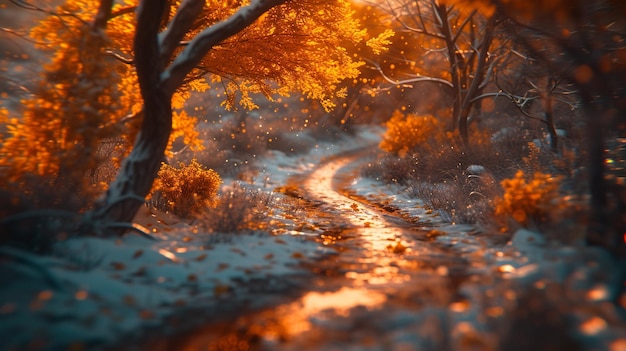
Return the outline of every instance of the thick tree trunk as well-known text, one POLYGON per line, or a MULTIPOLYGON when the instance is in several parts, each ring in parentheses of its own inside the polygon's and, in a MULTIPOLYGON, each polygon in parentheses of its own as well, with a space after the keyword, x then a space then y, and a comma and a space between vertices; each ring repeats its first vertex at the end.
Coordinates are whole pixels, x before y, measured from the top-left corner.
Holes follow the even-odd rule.
POLYGON ((93 212, 94 219, 114 223, 129 223, 144 203, 144 199, 149 193, 161 165, 172 127, 172 117, 170 101, 171 97, 155 89, 151 97, 144 101, 144 120, 142 128, 131 153, 123 163, 119 175, 110 186, 103 200, 96 207, 93 212))
POLYGON ((134 49, 135 55, 134 60, 144 105, 144 117, 140 132, 130 155, 124 160, 120 172, 104 196, 85 217, 84 224, 97 234, 110 236, 122 233, 129 228, 129 224, 143 204, 159 171, 172 129, 171 99, 174 92, 183 82, 187 75, 206 54, 215 45, 244 29, 273 7, 283 3, 287 0, 258 0, 240 9, 228 19, 213 25, 198 34, 168 66, 171 55, 195 20, 204 5, 204 0, 188 0, 181 2, 174 18, 170 21, 160 44, 159 39, 160 29, 165 26, 169 14, 170 0, 142 0, 138 7, 134 49))
POLYGON ((135 52, 135 64, 144 104, 144 116, 141 129, 131 153, 124 161, 117 177, 110 185, 105 195, 86 216, 87 224, 94 226, 93 230, 102 235, 120 234, 124 230, 119 224, 130 223, 143 203, 150 190, 159 170, 172 128, 171 91, 165 88, 161 81, 160 74, 164 67, 160 54, 158 36, 163 14, 168 5, 168 0, 151 0, 149 6, 144 0, 139 7, 134 46, 135 52))

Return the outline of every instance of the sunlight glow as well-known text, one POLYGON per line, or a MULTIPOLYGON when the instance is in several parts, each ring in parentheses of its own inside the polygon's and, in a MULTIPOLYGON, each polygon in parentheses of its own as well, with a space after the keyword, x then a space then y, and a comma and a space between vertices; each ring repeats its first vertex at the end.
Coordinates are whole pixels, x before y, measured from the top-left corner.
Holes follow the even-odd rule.
POLYGON ((504 273, 514 273, 516 270, 514 266, 507 264, 508 265, 503 265, 499 267, 498 266, 498 271, 504 273))
POLYGON ((602 285, 600 286, 596 286, 587 292, 586 296, 588 300, 594 301, 598 301, 605 300, 609 297, 609 292, 607 287, 602 285))
MULTIPOLYGON (((286 305, 280 306, 274 314, 282 318, 281 323, 285 329, 283 332, 291 336, 301 334, 312 329, 311 320, 323 320, 328 316, 334 314, 346 317, 350 315, 351 309, 360 306, 370 309, 381 308, 387 299, 384 294, 365 289, 359 289, 343 287, 339 290, 332 292, 310 292, 303 296, 299 301, 286 305)), ((272 329, 262 330, 265 338, 273 338, 272 329)))
POLYGON ((607 328, 607 324, 605 320, 599 317, 595 316, 583 322, 580 326, 580 330, 583 334, 591 336, 598 334, 607 328))
POLYGON ((167 258, 173 262, 180 262, 180 259, 173 253, 167 250, 163 249, 159 249, 158 252, 163 256, 167 258))

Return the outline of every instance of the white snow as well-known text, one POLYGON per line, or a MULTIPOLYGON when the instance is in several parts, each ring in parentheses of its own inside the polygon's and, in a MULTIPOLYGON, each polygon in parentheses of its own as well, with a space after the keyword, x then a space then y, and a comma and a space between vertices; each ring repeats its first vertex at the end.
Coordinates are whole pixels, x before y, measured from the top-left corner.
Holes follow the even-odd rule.
MULTIPOLYGON (((142 210, 140 222, 159 240, 153 241, 132 234, 118 239, 94 238, 77 238, 58 243, 52 256, 39 256, 9 248, 0 248, 2 267, 0 276, 0 349, 22 348, 26 345, 38 345, 40 349, 66 349, 75 345, 87 347, 110 344, 141 327, 158 326, 181 306, 198 306, 228 300, 238 294, 247 283, 268 278, 309 274, 300 264, 328 253, 326 248, 305 238, 316 233, 315 228, 291 228, 288 224, 271 234, 206 234, 175 218, 142 210)), ((453 304, 445 311, 425 307, 417 315, 402 310, 380 311, 375 307, 385 302, 385 295, 372 289, 348 287, 335 292, 309 293, 301 306, 312 311, 302 323, 350 328, 336 320, 319 319, 320 309, 335 309, 334 299, 344 301, 354 298, 354 309, 335 311, 341 315, 369 313, 385 325, 385 341, 404 349, 419 349, 429 344, 428 335, 438 332, 432 320, 447 319, 453 334, 452 345, 460 345, 467 335, 487 335, 488 326, 484 315, 510 308, 515 291, 530 287, 540 288, 546 281, 563 286, 582 307, 574 312, 580 334, 591 348, 608 349, 609 345, 626 345, 626 329, 593 313, 595 308, 605 311, 612 307, 605 302, 616 299, 619 274, 616 264, 608 254, 600 249, 549 243, 541 234, 526 230, 519 230, 506 246, 496 246, 485 243, 471 226, 450 224, 424 207, 421 201, 409 197, 400 186, 384 184, 357 176, 349 187, 355 194, 376 203, 386 203, 396 208, 398 213, 417 220, 415 225, 437 229, 436 241, 454 248, 471 266, 468 271, 494 278, 493 286, 469 279, 459 289, 467 301, 453 304)), ((285 185, 291 176, 312 171, 324 160, 347 151, 375 147, 381 129, 361 129, 356 137, 332 143, 320 143, 306 155, 290 156, 275 150, 258 163, 259 173, 252 184, 244 185, 266 191, 285 185)), ((416 256, 423 249, 412 243, 403 242, 416 256)), ((443 265, 435 271, 443 277, 449 273, 443 265)), ((345 302, 337 308, 346 309, 345 302)))
POLYGON ((39 341, 48 349, 66 348, 74 343, 93 345, 110 343, 142 326, 156 325, 182 305, 201 307, 212 300, 224 298, 237 293, 237 288, 254 279, 306 273, 299 266, 304 260, 313 259, 321 253, 316 244, 297 236, 274 236, 266 234, 202 234, 190 226, 179 223, 172 226, 152 227, 159 240, 154 241, 131 234, 119 239, 89 238, 77 238, 58 243, 54 250, 56 257, 37 256, 14 249, 0 248, 0 257, 9 261, 3 263, 3 271, 0 275, 0 349, 8 349, 39 341))

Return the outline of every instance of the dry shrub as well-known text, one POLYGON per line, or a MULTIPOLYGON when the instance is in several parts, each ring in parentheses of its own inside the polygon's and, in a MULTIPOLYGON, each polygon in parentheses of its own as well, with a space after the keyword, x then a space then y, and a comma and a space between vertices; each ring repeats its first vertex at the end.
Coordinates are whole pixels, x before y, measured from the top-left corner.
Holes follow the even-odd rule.
POLYGON ((88 181, 92 184, 104 188, 114 180, 119 170, 121 161, 128 153, 131 147, 120 137, 115 138, 110 138, 102 141, 99 145, 96 157, 96 166, 89 170, 88 177, 88 181))
POLYGON ((549 174, 538 172, 534 173, 531 177, 527 176, 520 169, 514 177, 502 180, 501 185, 504 191, 504 196, 495 199, 495 216, 502 218, 511 218, 518 223, 523 225, 538 224, 546 221, 553 210, 560 207, 560 199, 559 184, 562 177, 554 177, 549 174))
POLYGON ((421 116, 412 114, 404 115, 400 110, 395 110, 390 119, 385 124, 387 129, 379 146, 382 150, 396 154, 401 157, 406 156, 411 149, 417 145, 426 143, 430 138, 440 135, 444 132, 442 123, 435 117, 429 115, 421 116))
POLYGON ((163 164, 156 179, 152 197, 151 204, 163 211, 169 211, 181 217, 186 218, 196 215, 205 209, 215 205, 217 193, 221 182, 220 176, 214 171, 210 169, 206 169, 195 160, 192 160, 189 164, 179 163, 179 167, 174 167, 167 164, 163 164))
POLYGON ((200 223, 204 228, 210 232, 223 233, 234 233, 266 227, 263 222, 271 201, 271 195, 265 192, 246 189, 239 185, 235 185, 228 190, 222 193, 217 200, 216 206, 203 214, 200 218, 200 223))

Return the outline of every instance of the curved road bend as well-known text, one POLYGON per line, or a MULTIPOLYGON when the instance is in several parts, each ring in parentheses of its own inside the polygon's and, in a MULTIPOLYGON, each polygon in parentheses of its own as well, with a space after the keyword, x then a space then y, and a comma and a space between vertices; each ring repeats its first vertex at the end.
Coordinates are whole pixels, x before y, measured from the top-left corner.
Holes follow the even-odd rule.
MULTIPOLYGON (((343 153, 325 161, 310 173, 294 176, 290 185, 298 187, 309 206, 305 206, 307 221, 318 229, 320 242, 336 249, 337 254, 330 256, 310 267, 316 276, 304 287, 304 293, 296 298, 285 296, 284 303, 268 309, 237 316, 234 323, 210 324, 176 341, 176 350, 326 350, 370 349, 375 350, 404 349, 402 336, 409 324, 411 329, 408 335, 416 335, 415 327, 433 349, 450 350, 447 312, 450 305, 460 299, 458 289, 459 283, 468 278, 468 262, 455 251, 455 246, 444 244, 428 238, 428 233, 442 223, 435 220, 421 224, 408 222, 400 216, 364 200, 354 199, 345 188, 355 179, 360 165, 368 160, 369 149, 359 149, 343 153)), ((457 233, 461 237, 467 237, 466 233, 457 233)))

